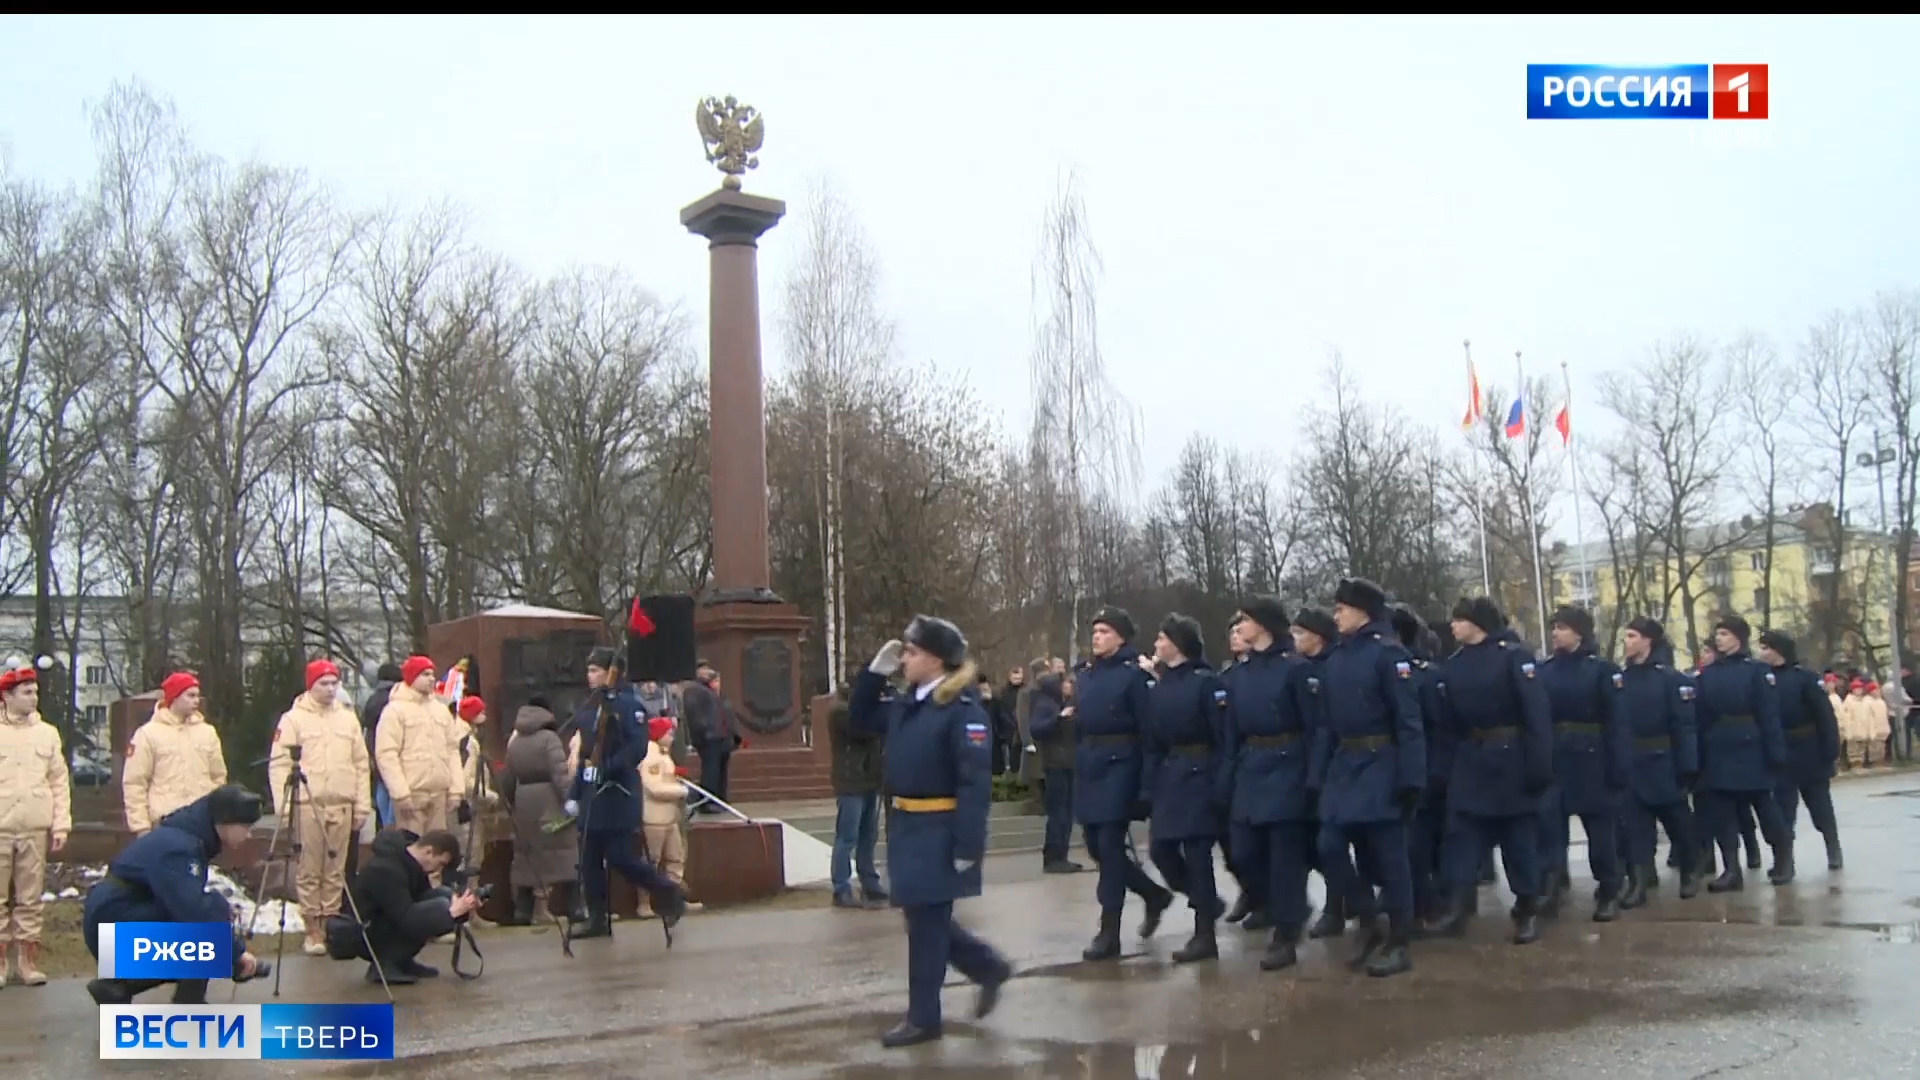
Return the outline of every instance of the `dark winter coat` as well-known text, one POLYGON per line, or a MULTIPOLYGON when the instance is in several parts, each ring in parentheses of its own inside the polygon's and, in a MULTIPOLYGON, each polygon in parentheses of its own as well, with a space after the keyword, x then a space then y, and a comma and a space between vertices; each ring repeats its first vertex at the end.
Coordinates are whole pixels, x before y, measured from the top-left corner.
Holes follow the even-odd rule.
POLYGON ((395 828, 380 832, 370 846, 369 858, 349 887, 355 905, 348 910, 357 911, 377 940, 381 933, 394 937, 424 934, 429 938, 453 932, 457 926, 450 912, 443 905, 439 910, 444 917, 437 925, 422 925, 422 912, 412 910, 413 905, 434 896, 434 887, 425 871, 407 848, 419 838, 410 831, 395 828))
POLYGON ((845 701, 836 700, 829 713, 829 730, 832 743, 832 782, 836 796, 877 794, 881 786, 884 736, 851 727, 849 704, 845 701))
POLYGON ((574 881, 577 875, 577 837, 574 825, 549 833, 545 826, 565 817, 563 805, 572 778, 567 766, 567 750, 558 733, 558 721, 549 710, 530 706, 522 707, 515 718, 513 736, 508 745, 500 791, 512 810, 514 853, 511 876, 514 888, 533 888, 574 881))

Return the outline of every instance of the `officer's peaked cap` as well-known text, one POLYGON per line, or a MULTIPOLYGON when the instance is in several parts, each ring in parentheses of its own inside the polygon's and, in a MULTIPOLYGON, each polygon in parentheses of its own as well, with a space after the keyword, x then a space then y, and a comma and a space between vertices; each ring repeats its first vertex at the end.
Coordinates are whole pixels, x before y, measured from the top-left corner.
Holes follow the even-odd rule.
POLYGON ((1106 625, 1127 642, 1131 642, 1137 637, 1137 628, 1130 615, 1123 609, 1107 605, 1098 610, 1089 621, 1090 626, 1106 625))
POLYGON ((1507 626, 1506 618, 1496 603, 1489 597, 1461 598, 1454 606, 1450 615, 1453 620, 1469 622, 1491 635, 1497 633, 1507 626))
POLYGON ((1204 659, 1205 653, 1204 639, 1201 626, 1195 618, 1178 613, 1170 613, 1163 621, 1158 630, 1187 658, 1194 660, 1204 659))
POLYGON ((260 796, 249 791, 242 786, 229 784, 214 789, 206 798, 209 814, 213 825, 242 824, 250 826, 258 822, 263 815, 263 802, 260 796))
POLYGON ((1277 637, 1285 635, 1289 626, 1288 616, 1283 604, 1279 598, 1271 595, 1257 595, 1248 599, 1241 605, 1240 610, 1248 618, 1263 629, 1277 637))
POLYGON ((1377 617, 1385 612, 1387 601, 1385 590, 1370 580, 1356 577, 1341 580, 1336 587, 1333 598, 1335 603, 1365 611, 1371 616, 1377 617))
POLYGON ((1426 628, 1417 614, 1404 605, 1395 605, 1390 612, 1390 617, 1393 628, 1404 646, 1410 650, 1415 649, 1420 642, 1426 628))
POLYGON ((934 616, 916 615, 908 625, 903 635, 904 642, 932 655, 949 669, 959 668, 966 660, 967 642, 958 627, 952 622, 934 616))

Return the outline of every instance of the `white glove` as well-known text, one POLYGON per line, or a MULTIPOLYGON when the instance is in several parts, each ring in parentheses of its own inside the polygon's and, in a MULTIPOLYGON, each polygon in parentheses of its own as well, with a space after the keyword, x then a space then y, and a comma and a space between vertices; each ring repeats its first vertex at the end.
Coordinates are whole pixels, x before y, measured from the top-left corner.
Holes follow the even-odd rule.
POLYGON ((954 859, 953 864, 954 868, 957 873, 966 873, 976 865, 976 861, 972 860, 968 860, 954 859))
POLYGON ((1032 743, 1028 743, 1023 750, 1028 753, 1037 753, 1037 746, 1032 743))
POLYGON ((869 665, 868 671, 887 677, 894 675, 902 665, 903 644, 898 640, 891 640, 880 649, 869 665))
POLYGON ((563 810, 566 816, 577 818, 579 814, 579 806, 577 801, 569 799, 563 805, 563 810))
POLYGON ((586 783, 591 784, 596 782, 598 774, 598 769, 594 766, 589 765, 583 767, 581 771, 582 780, 586 783))

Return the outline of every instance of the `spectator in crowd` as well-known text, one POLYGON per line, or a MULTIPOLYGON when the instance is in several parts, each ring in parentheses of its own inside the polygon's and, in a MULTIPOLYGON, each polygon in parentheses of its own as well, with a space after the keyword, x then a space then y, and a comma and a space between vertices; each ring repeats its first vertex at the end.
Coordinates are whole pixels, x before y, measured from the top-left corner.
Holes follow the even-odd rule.
POLYGON ((1075 746, 1071 679, 1048 671, 1037 679, 1033 689, 1030 731, 1036 750, 1034 756, 1043 771, 1042 798, 1045 814, 1045 828, 1043 842, 1043 871, 1047 873, 1078 873, 1085 867, 1069 858, 1072 825, 1075 746))
POLYGON ((852 679, 842 684, 829 714, 829 731, 832 744, 832 779, 836 800, 836 818, 831 867, 834 906, 845 909, 885 908, 889 896, 881 885, 875 859, 880 820, 880 797, 884 735, 853 728, 850 723, 849 696, 852 679), (860 896, 854 894, 852 878, 857 871, 860 881, 860 896))
POLYGON ((364 921, 364 930, 340 918, 328 924, 329 952, 336 957, 368 960, 367 982, 403 985, 439 975, 438 970, 414 959, 427 944, 454 931, 481 906, 478 895, 468 889, 457 894, 433 884, 438 877, 461 860, 459 840, 448 830, 433 830, 421 836, 398 828, 379 833, 371 846, 369 860, 350 885, 355 910, 364 921))
POLYGON ((573 775, 566 747, 558 733, 559 722, 548 699, 537 694, 518 710, 506 752, 506 766, 501 779, 501 794, 508 804, 513 824, 514 849, 510 880, 515 893, 511 925, 528 925, 538 920, 540 910, 548 909, 550 893, 555 886, 566 886, 571 894, 571 917, 577 924, 586 922, 585 900, 577 884, 578 837, 574 817, 565 807, 573 775))
POLYGON ((1856 677, 1849 684, 1848 693, 1838 718, 1845 747, 1848 768, 1864 768, 1873 765, 1872 741, 1873 737, 1872 706, 1868 698, 1868 684, 1864 679, 1856 677))
MULTIPOLYGON (((375 751, 375 735, 378 722, 389 701, 393 687, 402 680, 400 664, 388 661, 378 668, 375 688, 360 712, 360 718, 365 734, 370 760, 375 751)), ((374 810, 377 816, 376 829, 393 826, 394 822, 392 802, 385 785, 376 770, 373 781, 374 810)), ((350 879, 357 864, 357 849, 347 871, 350 879)))
POLYGON ((1023 783, 1028 782, 1025 766, 1025 749, 1029 742, 1023 720, 1021 697, 1026 681, 1026 668, 1014 667, 1009 671, 1006 683, 993 698, 993 715, 997 740, 1004 736, 1008 744, 1009 759, 1008 770, 1020 778, 1023 783))
POLYGON ((713 814, 725 812, 714 800, 725 801, 727 797, 728 768, 731 755, 743 742, 737 718, 724 697, 720 677, 716 669, 704 659, 697 665, 696 678, 682 687, 682 707, 685 720, 689 727, 689 737, 701 765, 700 787, 713 796, 713 800, 698 804, 696 812, 713 814))

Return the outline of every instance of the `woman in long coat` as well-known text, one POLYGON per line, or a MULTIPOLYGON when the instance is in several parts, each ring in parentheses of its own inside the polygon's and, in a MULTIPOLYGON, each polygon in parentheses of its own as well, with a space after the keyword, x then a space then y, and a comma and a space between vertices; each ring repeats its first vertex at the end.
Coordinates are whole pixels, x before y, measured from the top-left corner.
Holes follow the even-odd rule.
MULTIPOLYGON (((518 710, 508 744, 505 774, 501 782, 502 793, 510 803, 513 822, 514 856, 510 879, 515 892, 514 926, 533 923, 539 907, 547 905, 547 891, 557 884, 573 886, 577 883, 578 837, 565 799, 573 778, 567 749, 558 732, 559 722, 543 699, 536 699, 518 710)), ((573 920, 585 921, 580 889, 573 887, 573 920)))

